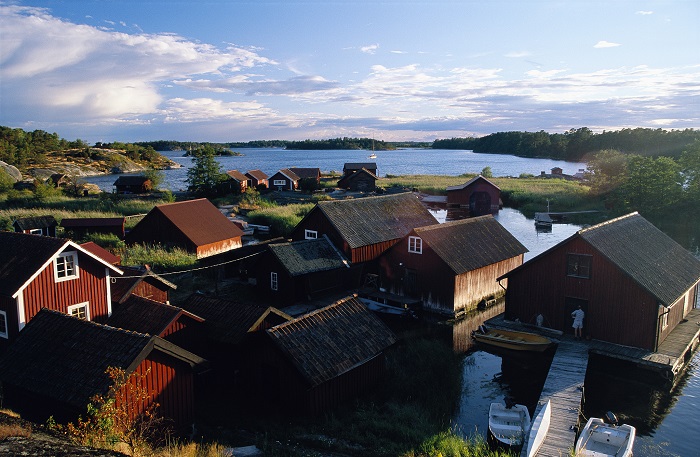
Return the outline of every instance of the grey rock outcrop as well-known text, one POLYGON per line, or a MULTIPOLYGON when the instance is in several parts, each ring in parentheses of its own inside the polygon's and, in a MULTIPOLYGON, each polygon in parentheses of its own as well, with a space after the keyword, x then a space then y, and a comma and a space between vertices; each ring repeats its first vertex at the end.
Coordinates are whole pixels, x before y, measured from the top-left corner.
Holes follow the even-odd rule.
POLYGON ((21 181, 23 178, 21 173, 17 168, 2 161, 0 161, 0 168, 2 168, 10 177, 14 179, 14 182, 21 181))

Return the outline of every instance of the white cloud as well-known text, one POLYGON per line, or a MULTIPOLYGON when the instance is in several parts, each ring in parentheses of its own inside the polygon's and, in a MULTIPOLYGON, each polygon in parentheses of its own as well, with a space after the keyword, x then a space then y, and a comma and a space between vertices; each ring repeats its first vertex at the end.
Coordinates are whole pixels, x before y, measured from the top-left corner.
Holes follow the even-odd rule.
POLYGON ((525 51, 514 51, 506 54, 503 56, 510 58, 518 58, 527 57, 531 55, 529 52, 525 51))
POLYGON ((607 42, 609 41, 602 40, 597 43, 592 47, 597 48, 608 48, 621 46, 621 44, 612 42, 607 42))
POLYGON ((653 14, 653 11, 645 11, 639 10, 641 11, 638 11, 634 14, 641 15, 649 15, 653 14))
POLYGON ((394 50, 390 51, 390 53, 397 54, 407 54, 407 52, 405 51, 397 50, 394 50))
POLYGON ((379 44, 374 44, 370 45, 364 46, 360 48, 361 52, 368 54, 375 54, 377 49, 379 48, 379 44))

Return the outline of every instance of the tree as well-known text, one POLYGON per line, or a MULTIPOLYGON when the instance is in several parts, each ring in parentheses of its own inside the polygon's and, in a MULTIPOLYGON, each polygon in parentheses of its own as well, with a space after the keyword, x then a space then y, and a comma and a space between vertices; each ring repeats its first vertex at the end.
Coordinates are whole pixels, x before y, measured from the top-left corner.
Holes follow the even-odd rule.
POLYGON ((617 189, 622 185, 626 178, 628 156, 626 156, 619 151, 612 149, 608 149, 597 152, 589 162, 587 169, 587 176, 591 185, 591 189, 594 193, 602 195, 608 194, 617 189))
POLYGON ((700 201, 700 140, 697 140, 685 150, 683 152, 679 161, 681 168, 684 190, 691 201, 700 201))
POLYGON ((623 187, 628 206, 632 209, 654 213, 666 209, 672 208, 680 201, 682 194, 681 166, 670 157, 661 157, 654 159, 649 157, 631 156, 628 163, 628 178, 623 187))
POLYGON ((152 190, 157 191, 162 184, 164 180, 164 174, 162 171, 151 168, 147 168, 142 174, 151 181, 152 190))
POLYGON ((485 177, 486 178, 491 178, 493 177, 492 170, 490 166, 486 166, 488 167, 484 167, 481 172, 481 176, 485 177))
POLYGON ((191 152, 191 156, 194 163, 193 167, 187 171, 187 181, 189 191, 201 196, 213 196, 217 194, 219 184, 224 181, 225 176, 222 172, 220 165, 216 160, 215 155, 215 150, 210 146, 206 145, 191 152))

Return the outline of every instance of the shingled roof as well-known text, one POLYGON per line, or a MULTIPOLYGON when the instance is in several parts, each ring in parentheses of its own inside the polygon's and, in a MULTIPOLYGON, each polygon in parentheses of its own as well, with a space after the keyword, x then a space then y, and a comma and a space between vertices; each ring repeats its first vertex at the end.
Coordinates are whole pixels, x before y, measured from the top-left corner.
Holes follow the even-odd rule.
POLYGON ((124 274, 122 277, 116 277, 112 282, 110 289, 111 298, 113 302, 120 303, 126 300, 137 285, 145 280, 154 281, 160 283, 167 288, 174 290, 178 288, 176 285, 145 267, 127 266, 120 266, 124 274))
POLYGON ((321 174, 320 168, 306 168, 292 167, 288 169, 295 174, 301 179, 310 179, 308 178, 317 179, 321 174))
MULTIPOLYGON (((159 212, 176 226, 184 236, 197 246, 201 246, 243 236, 242 231, 230 221, 206 198, 197 199, 160 205, 153 208, 150 212, 159 212)), ((148 214, 135 226, 132 232, 137 230, 139 225, 148 220, 148 214)))
POLYGON ((20 230, 26 230, 51 227, 56 227, 58 224, 54 217, 51 215, 43 215, 45 216, 40 216, 20 218, 16 219, 13 223, 14 227, 20 230))
POLYGON ((349 184, 363 174, 367 175, 376 180, 378 177, 374 173, 369 170, 365 168, 362 168, 351 174, 343 176, 337 183, 338 187, 345 187, 351 185, 349 184))
POLYGON ((105 372, 108 367, 122 368, 129 374, 154 350, 160 350, 193 366, 205 363, 205 360, 157 337, 123 330, 79 319, 54 311, 42 309, 25 327, 0 360, 0 379, 5 382, 20 386, 28 391, 48 397, 79 408, 84 408, 93 395, 106 393, 111 383, 109 377, 105 372))
POLYGON ((692 286, 700 280, 700 260, 636 212, 579 231, 575 236, 580 236, 663 304, 669 306, 692 286))
POLYGON ((335 247, 325 235, 317 239, 313 239, 269 245, 269 250, 277 259, 291 277, 315 272, 335 269, 349 267, 347 260, 335 247))
POLYGON ((212 340, 229 344, 237 344, 244 338, 247 333, 256 327, 271 314, 277 316, 280 322, 291 320, 292 317, 273 307, 242 303, 211 297, 198 293, 193 293, 181 304, 182 308, 204 319, 207 336, 212 340))
POLYGON ((475 270, 523 254, 528 251, 518 240, 490 215, 448 222, 415 229, 415 233, 457 274, 475 270))
POLYGON ((500 190, 495 184, 484 177, 480 175, 478 175, 470 180, 463 184, 454 186, 450 186, 446 188, 447 191, 460 190, 464 189, 472 184, 477 181, 482 180, 496 188, 500 190))
POLYGON ((114 327, 151 335, 159 336, 176 320, 183 314, 196 321, 203 322, 202 318, 191 313, 181 308, 162 303, 138 296, 132 295, 121 304, 115 307, 112 314, 108 320, 107 325, 114 327))
POLYGON ((375 162, 362 162, 358 163, 345 163, 343 169, 344 171, 351 170, 359 170, 363 168, 364 168, 371 171, 372 170, 376 170, 377 168, 377 163, 375 162))
POLYGON ((409 192, 383 196, 366 197, 354 199, 319 202, 312 211, 318 210, 322 212, 341 235, 351 248, 355 248, 402 238, 414 228, 436 224, 437 220, 420 202, 416 196, 409 192))
POLYGON ((378 355, 396 341, 393 332, 378 318, 355 296, 350 296, 328 306, 267 330, 267 334, 313 387, 342 374, 378 355))
POLYGON ((61 252, 68 248, 82 252, 108 267, 116 273, 121 274, 121 270, 69 240, 65 239, 11 232, 0 232, 0 277, 0 295, 13 296, 35 276, 45 268, 61 252))

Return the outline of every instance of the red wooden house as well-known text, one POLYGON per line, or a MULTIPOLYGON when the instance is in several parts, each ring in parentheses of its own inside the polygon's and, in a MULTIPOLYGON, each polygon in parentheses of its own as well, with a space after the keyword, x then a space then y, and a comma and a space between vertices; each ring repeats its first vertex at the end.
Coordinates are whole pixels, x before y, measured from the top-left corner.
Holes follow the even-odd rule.
POLYGON ((54 217, 50 215, 42 216, 20 218, 16 219, 13 223, 14 232, 56 237, 56 228, 58 224, 54 217))
POLYGON ((244 174, 251 180, 251 185, 255 188, 259 190, 267 189, 269 187, 268 182, 268 175, 260 170, 256 169, 257 170, 251 170, 244 174))
POLYGON ((293 172, 289 169, 281 169, 276 173, 274 174, 268 179, 269 187, 272 190, 282 191, 285 190, 294 190, 298 189, 300 177, 293 172))
POLYGON ((126 239, 127 244, 161 244, 167 246, 177 246, 195 254, 198 259, 241 247, 243 232, 223 215, 208 199, 198 199, 160 205, 155 207, 127 234, 126 239))
POLYGON ((230 185, 231 191, 235 193, 243 193, 251 186, 251 182, 250 178, 237 170, 230 170, 225 173, 228 177, 228 181, 230 185))
POLYGON ((176 285, 158 275, 146 266, 142 267, 128 266, 121 266, 124 276, 113 278, 111 288, 112 303, 124 303, 130 296, 134 295, 163 303, 169 303, 169 291, 177 289, 176 285))
POLYGON ((489 214, 496 214, 501 206, 500 199, 500 188, 487 179, 480 175, 461 185, 447 187, 447 202, 448 208, 460 208, 468 210, 468 215, 471 217, 489 214))
POLYGON ((60 225, 69 236, 71 238, 78 239, 83 238, 89 233, 93 233, 112 234, 116 236, 120 239, 124 239, 125 231, 125 217, 116 217, 114 218, 66 218, 62 219, 60 225))
POLYGON ((52 416, 59 422, 75 421, 80 414, 84 415, 93 395, 106 395, 112 382, 105 370, 109 367, 120 368, 127 374, 135 373, 141 376, 132 378, 132 382, 139 383, 151 395, 143 402, 136 402, 127 397, 124 388, 116 395, 117 403, 133 401, 125 406, 132 417, 136 417, 155 400, 159 405, 158 414, 173 420, 178 429, 182 429, 191 425, 194 413, 194 387, 196 372, 206 366, 206 360, 158 337, 123 330, 87 321, 44 309, 30 322, 0 360, 0 378, 3 383, 4 406, 10 407, 27 418, 42 423, 52 416))
POLYGON ((364 169, 376 176, 379 176, 377 172, 377 166, 376 162, 361 162, 359 163, 345 163, 343 169, 343 176, 346 177, 351 175, 360 170, 364 169))
MULTIPOLYGON (((100 246, 93 242, 88 242, 84 243, 81 243, 80 246, 96 256, 101 258, 111 264, 117 266, 121 265, 121 260, 120 256, 115 255, 106 249, 100 246)), ((121 270, 124 267, 120 267, 121 270)))
POLYGON ((153 185, 151 179, 142 175, 130 175, 128 176, 121 176, 113 183, 116 193, 121 194, 140 194, 149 192, 153 190, 153 185))
POLYGON ((320 182, 321 174, 321 170, 318 168, 308 168, 290 167, 289 170, 293 173, 299 177, 300 183, 301 186, 301 181, 308 181, 314 185, 318 185, 320 182))
POLYGON ((43 308, 47 308, 98 322, 105 322, 112 311, 110 288, 112 276, 123 274, 120 269, 69 240, 10 232, 0 232, 0 258, 4 260, 0 266, 0 347, 13 340, 28 322, 43 308))
POLYGON ((542 314, 546 325, 573 334, 571 313, 580 305, 585 313, 583 333, 591 338, 654 351, 691 309, 696 306, 698 283, 700 279, 700 261, 636 212, 582 230, 503 276, 508 279, 505 318, 534 323, 535 316, 542 314))
POLYGON ((337 248, 333 245, 325 235, 320 238, 283 243, 269 244, 268 250, 257 266, 257 285, 260 290, 277 302, 282 302, 290 304, 296 301, 317 297, 350 284, 349 265, 347 260, 337 248))
POLYGON ((424 309, 453 316, 475 309, 480 302, 503 296, 504 290, 495 279, 522 264, 524 253, 528 251, 522 244, 490 215, 427 226, 414 229, 380 258, 381 282, 385 289, 399 295, 421 299, 424 309))
POLYGON ((365 262, 375 259, 406 235, 413 228, 436 224, 437 220, 433 216, 411 192, 389 195, 343 200, 319 202, 295 228, 290 236, 294 241, 317 238, 325 234, 335 246, 342 251, 352 263, 365 262))
POLYGON ((346 175, 338 181, 338 187, 352 191, 367 192, 371 192, 376 190, 376 181, 378 178, 374 173, 364 168, 363 168, 352 173, 346 175))
POLYGON ((384 351, 396 341, 395 337, 385 324, 362 304, 354 295, 266 331, 267 341, 262 337, 256 351, 249 353, 252 377, 250 381, 252 386, 263 394, 255 398, 263 398, 277 409, 282 409, 294 414, 317 414, 328 410, 349 399, 365 392, 383 378, 385 370, 384 351))

